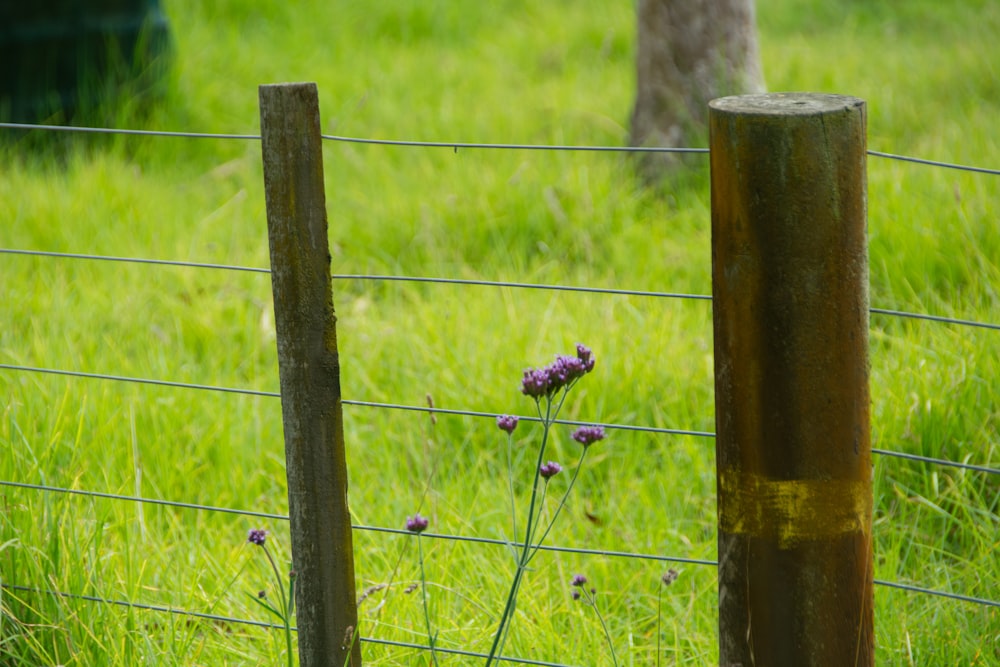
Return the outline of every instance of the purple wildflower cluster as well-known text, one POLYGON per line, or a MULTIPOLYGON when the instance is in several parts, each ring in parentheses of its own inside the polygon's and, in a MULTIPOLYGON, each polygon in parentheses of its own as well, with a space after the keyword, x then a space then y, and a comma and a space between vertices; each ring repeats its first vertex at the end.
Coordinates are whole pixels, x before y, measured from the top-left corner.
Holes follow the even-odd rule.
POLYGON ((267 531, 263 529, 250 529, 247 542, 263 547, 266 541, 267 531))
POLYGON ((502 415, 497 417, 496 421, 499 429, 509 434, 513 432, 517 426, 519 419, 517 416, 507 415, 502 415))
MULTIPOLYGON (((583 574, 577 574, 572 577, 570 584, 574 589, 571 595, 574 600, 579 600, 582 594, 580 589, 584 587, 588 580, 583 574)), ((596 593, 596 589, 590 588, 590 594, 593 595, 596 593)))
POLYGON ((603 428, 599 426, 582 426, 572 433, 571 437, 586 448, 586 447, 605 438, 605 433, 603 428))
POLYGON ((524 372, 521 391, 526 395, 537 399, 546 396, 552 396, 561 389, 593 370, 595 362, 591 349, 581 344, 577 344, 576 349, 577 353, 576 357, 565 355, 559 355, 554 362, 542 368, 528 369, 524 372))
POLYGON ((429 524, 429 519, 417 513, 413 516, 407 518, 405 526, 407 531, 418 533, 424 532, 429 524))
POLYGON ((542 478, 547 480, 562 471, 562 466, 558 463, 554 461, 550 461, 541 465, 539 469, 539 474, 542 478))

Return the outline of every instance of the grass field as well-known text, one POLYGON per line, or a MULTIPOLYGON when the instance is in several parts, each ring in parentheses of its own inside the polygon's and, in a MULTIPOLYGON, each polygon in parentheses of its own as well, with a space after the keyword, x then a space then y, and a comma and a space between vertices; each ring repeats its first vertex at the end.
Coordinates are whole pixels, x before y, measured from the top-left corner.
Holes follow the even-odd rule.
MULTIPOLYGON (((353 136, 452 141, 622 145, 633 94, 633 3, 582 1, 299 3, 166 0, 178 51, 166 99, 144 112, 127 107, 108 123, 171 131, 256 133, 258 83, 305 80, 319 83, 324 133, 353 136)), ((614 154, 402 148, 327 143, 326 166, 334 273, 442 276, 708 294, 711 290, 707 159, 654 192, 638 186, 626 157, 614 154)), ((565 407, 565 418, 713 431, 711 308, 706 302, 524 290, 336 280, 344 398, 416 405, 530 415, 534 405, 517 391, 522 370, 584 341, 598 360, 565 407)), ((270 398, 0 370, 0 479, 275 513, 287 511, 279 401, 270 398)), ((0 363, 277 391, 277 367, 268 275, 4 254, 0 263, 0 363)), ((24 142, 0 145, 0 247, 266 267, 268 254, 258 141, 135 137, 78 137, 58 150, 26 151, 24 142)), ((870 149, 1000 168, 1000 5, 984 0, 955 3, 774 0, 758 4, 761 43, 768 89, 846 93, 868 100, 870 149)), ((3 583, 269 621, 248 596, 268 583, 266 564, 245 540, 249 527, 271 529, 270 544, 287 560, 287 522, 7 487, 0 488, 0 573, 3 583)), ((872 158, 868 166, 872 305, 997 323, 1000 302, 1000 177, 872 158)), ((593 611, 571 601, 569 579, 581 571, 594 583, 622 664, 709 665, 718 661, 715 568, 686 564, 664 598, 657 656, 657 588, 666 563, 544 553, 528 575, 507 649, 513 655, 574 664, 610 664, 610 654, 593 611)), ((351 508, 357 524, 398 528, 420 507, 434 532, 508 538, 505 442, 491 420, 347 406, 345 412, 351 508)), ((874 447, 1000 467, 1000 337, 996 331, 874 315, 871 324, 874 447)), ((615 431, 594 449, 549 544, 705 559, 715 558, 715 465, 712 439, 615 431)), ((2 588, 0 665, 281 665, 285 642, 268 629, 2 588)), ((875 457, 875 578, 1000 600, 1000 475, 875 457)), ((878 665, 987 665, 1000 663, 1000 609, 881 586, 874 592, 878 665)), ((425 539, 427 590, 439 647, 486 652, 513 568, 503 548, 425 539)), ((361 606, 363 636, 425 644, 421 597, 402 591, 419 577, 414 541, 402 536, 356 531, 358 589, 393 581, 361 606)), ((368 664, 426 664, 420 651, 364 644, 368 664)), ((569 462, 575 444, 560 430, 552 454, 569 462)), ((516 433, 528 445, 539 434, 525 423, 516 433)))

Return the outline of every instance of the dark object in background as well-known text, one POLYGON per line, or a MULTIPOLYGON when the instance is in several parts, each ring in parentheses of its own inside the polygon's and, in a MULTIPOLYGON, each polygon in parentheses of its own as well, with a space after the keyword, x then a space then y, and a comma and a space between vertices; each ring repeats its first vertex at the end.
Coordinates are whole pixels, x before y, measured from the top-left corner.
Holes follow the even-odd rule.
POLYGON ((65 123, 78 114, 88 114, 118 101, 141 101, 144 96, 152 97, 164 78, 170 42, 168 23, 158 0, 0 0, 0 121, 30 123, 65 123))

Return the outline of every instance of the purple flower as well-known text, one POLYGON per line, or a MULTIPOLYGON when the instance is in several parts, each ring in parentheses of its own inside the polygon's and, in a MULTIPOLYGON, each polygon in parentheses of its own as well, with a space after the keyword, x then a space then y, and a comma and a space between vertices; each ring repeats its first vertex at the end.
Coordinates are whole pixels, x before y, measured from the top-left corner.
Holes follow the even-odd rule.
POLYGON ((605 439, 605 433, 603 428, 599 426, 583 426, 574 431, 571 437, 585 447, 589 447, 592 443, 605 439))
POLYGON ((262 547, 266 541, 267 531, 263 529, 250 529, 248 537, 248 542, 262 547))
POLYGON ((577 357, 582 363, 586 372, 590 372, 594 368, 595 362, 590 348, 578 342, 576 346, 577 357))
POLYGON ((573 600, 578 600, 581 598, 581 594, 580 590, 576 589, 574 589, 571 594, 573 600))
POLYGON ((512 434, 518 424, 519 419, 517 416, 505 415, 496 417, 496 422, 499 429, 509 434, 512 434))
POLYGON ((592 351, 582 344, 577 344, 577 356, 558 355, 554 362, 543 368, 525 370, 522 380, 522 393, 536 399, 546 396, 551 396, 564 387, 570 384, 592 370, 594 366, 592 351))
POLYGON ((559 387, 570 383, 586 374, 586 370, 584 364, 579 358, 569 356, 561 355, 548 367, 550 376, 558 382, 559 387))
POLYGON ((418 513, 413 516, 407 518, 406 525, 406 530, 416 533, 421 533, 429 526, 429 520, 418 513))
POLYGON ((577 574, 572 577, 571 582, 571 586, 577 587, 581 587, 587 582, 587 578, 581 574, 577 574))
POLYGON ((550 461, 540 466, 539 471, 540 476, 546 480, 552 477, 562 471, 562 467, 558 462, 550 461))
POLYGON ((539 398, 550 393, 551 381, 547 367, 541 369, 529 369, 525 370, 522 380, 522 393, 530 397, 539 398))

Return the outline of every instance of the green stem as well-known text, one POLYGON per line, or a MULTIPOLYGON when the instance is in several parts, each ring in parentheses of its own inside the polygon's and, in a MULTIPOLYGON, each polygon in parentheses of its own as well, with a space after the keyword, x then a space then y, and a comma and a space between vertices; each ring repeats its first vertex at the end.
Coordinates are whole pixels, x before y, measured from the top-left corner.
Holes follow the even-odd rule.
POLYGON ((523 570, 522 566, 518 563, 512 583, 505 605, 487 660, 486 666, 489 667, 492 663, 499 651, 501 639, 506 637, 506 629, 513 606, 514 600, 517 594, 523 570))
MULTIPOLYGON (((486 667, 492 664, 504 644, 512 617, 520 585, 527 565, 538 548, 532 549, 532 538, 540 521, 541 511, 536 518, 535 510, 539 500, 538 493, 540 471, 548 441, 550 429, 565 401, 571 388, 576 384, 575 379, 560 390, 557 402, 553 405, 554 396, 546 396, 545 414, 542 415, 541 402, 536 398, 536 408, 543 425, 543 433, 535 468, 524 539, 521 553, 500 621, 486 663, 486 667)), ((542 540, 551 528, 551 522, 542 537, 542 540)), ((509 478, 513 477, 512 469, 509 465, 509 478)), ((565 501, 565 496, 560 504, 560 510, 565 501)), ((512 503, 513 505, 513 490, 511 486, 512 503)))
POLYGON ((558 506, 540 539, 535 544, 531 553, 528 558, 529 563, 538 552, 546 537, 554 525, 557 518, 564 506, 572 489, 575 484, 587 453, 588 448, 584 447, 570 483, 562 497, 558 506))
POLYGON ((508 482, 509 484, 510 502, 512 521, 512 540, 516 539, 517 533, 516 506, 513 482, 513 465, 512 444, 513 438, 512 434, 508 434, 507 441, 508 482))
POLYGON ((604 631, 609 647, 611 651, 614 665, 618 667, 618 664, 613 642, 608 628, 602 615, 597 607, 596 601, 596 597, 593 597, 593 606, 604 631))
MULTIPOLYGON (((530 501, 524 542, 522 546, 522 555, 520 561, 521 565, 526 565, 531 545, 531 540, 535 522, 535 510, 538 493, 538 484, 540 477, 540 468, 544 459, 544 455, 547 445, 551 425, 559 408, 557 407, 554 414, 552 408, 552 400, 549 396, 546 405, 546 414, 543 418, 543 434, 534 471, 534 480, 532 486, 532 493, 530 501)), ((540 405, 539 412, 541 417, 540 405)), ((561 400, 559 406, 561 407, 561 400)))
MULTIPOLYGON (((538 492, 538 483, 540 476, 540 469, 547 444, 549 431, 554 418, 552 400, 550 395, 546 400, 546 411, 543 417, 540 402, 536 398, 536 407, 543 424, 543 436, 536 463, 530 503, 522 550, 496 633, 487 658, 486 667, 492 664, 500 649, 502 640, 506 635, 507 627, 510 622, 517 594, 530 553, 531 538, 534 520, 534 515, 538 492)), ((557 407, 555 413, 559 413, 557 407)))
POLYGON ((292 645, 290 616, 286 615, 285 620, 285 631, 286 647, 287 663, 288 667, 295 667, 292 645))
POLYGON ((511 604, 508 616, 508 621, 503 629, 497 650, 498 657, 502 652, 509 634, 512 623, 512 619, 516 611, 516 603, 521 583, 523 583, 523 573, 526 571, 525 568, 519 566, 517 582, 513 592, 513 596, 511 599, 511 604))
POLYGON ((660 661, 661 637, 661 610, 662 586, 657 587, 658 592, 657 609, 657 637, 656 660, 656 666, 659 667, 660 661))
POLYGON ((280 596, 280 607, 281 615, 284 621, 284 628, 285 632, 287 661, 288 667, 294 667, 294 658, 292 650, 291 629, 291 610, 282 583, 282 579, 276 563, 270 551, 266 545, 261 545, 274 573, 278 591, 280 596))
POLYGON ((435 667, 438 665, 435 649, 435 642, 431 626, 427 603, 426 586, 426 579, 424 571, 424 563, 420 535, 417 535, 418 553, 418 559, 420 564, 421 576, 421 588, 423 603, 424 614, 427 628, 428 640, 432 658, 435 667))

